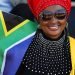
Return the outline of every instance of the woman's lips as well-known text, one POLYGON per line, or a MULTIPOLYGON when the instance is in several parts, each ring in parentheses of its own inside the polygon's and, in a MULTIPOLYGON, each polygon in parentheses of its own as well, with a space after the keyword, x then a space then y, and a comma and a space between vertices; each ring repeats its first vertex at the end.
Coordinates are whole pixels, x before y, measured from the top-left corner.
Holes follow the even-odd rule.
POLYGON ((48 28, 53 31, 54 31, 58 30, 59 26, 60 25, 49 25, 48 28))

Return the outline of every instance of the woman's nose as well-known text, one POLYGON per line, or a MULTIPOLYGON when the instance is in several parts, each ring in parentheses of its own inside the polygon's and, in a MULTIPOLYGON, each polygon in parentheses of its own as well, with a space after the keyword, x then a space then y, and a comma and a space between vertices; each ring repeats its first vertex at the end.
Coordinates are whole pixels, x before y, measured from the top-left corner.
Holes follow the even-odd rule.
POLYGON ((51 20, 52 23, 57 23, 58 21, 58 19, 53 16, 51 20))

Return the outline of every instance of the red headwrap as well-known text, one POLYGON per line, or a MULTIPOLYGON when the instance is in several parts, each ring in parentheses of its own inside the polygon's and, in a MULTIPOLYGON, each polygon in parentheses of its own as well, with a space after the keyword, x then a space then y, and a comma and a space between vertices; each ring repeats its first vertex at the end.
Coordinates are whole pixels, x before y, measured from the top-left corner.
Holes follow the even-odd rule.
POLYGON ((35 17, 39 17, 38 16, 40 13, 41 12, 47 7, 53 5, 59 5, 63 6, 66 10, 68 14, 69 15, 71 8, 71 0, 28 0, 28 4, 31 10, 35 17))

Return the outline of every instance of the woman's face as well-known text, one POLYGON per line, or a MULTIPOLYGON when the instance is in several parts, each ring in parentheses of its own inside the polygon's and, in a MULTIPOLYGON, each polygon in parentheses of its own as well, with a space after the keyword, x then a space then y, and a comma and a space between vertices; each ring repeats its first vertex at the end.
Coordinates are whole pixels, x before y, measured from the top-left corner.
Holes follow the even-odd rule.
POLYGON ((54 39, 57 39, 62 33, 65 28, 67 20, 67 15, 66 11, 62 6, 58 5, 52 5, 54 6, 50 6, 46 8, 43 12, 41 12, 38 19, 40 24, 40 27, 47 37, 54 39))

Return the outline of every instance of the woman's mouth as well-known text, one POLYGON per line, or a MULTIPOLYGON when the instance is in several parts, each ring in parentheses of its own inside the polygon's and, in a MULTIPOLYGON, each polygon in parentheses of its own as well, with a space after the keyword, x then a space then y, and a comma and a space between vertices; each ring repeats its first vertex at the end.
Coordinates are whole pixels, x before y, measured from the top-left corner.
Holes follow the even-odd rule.
POLYGON ((59 29, 59 25, 49 25, 48 27, 51 31, 55 31, 59 29))

